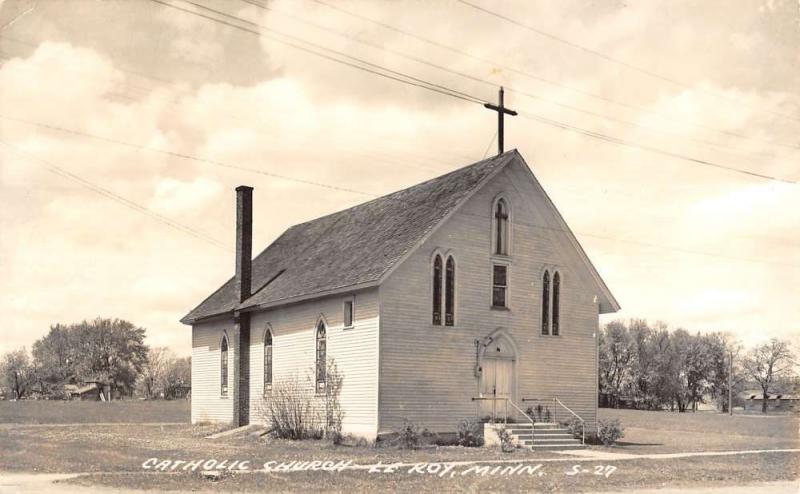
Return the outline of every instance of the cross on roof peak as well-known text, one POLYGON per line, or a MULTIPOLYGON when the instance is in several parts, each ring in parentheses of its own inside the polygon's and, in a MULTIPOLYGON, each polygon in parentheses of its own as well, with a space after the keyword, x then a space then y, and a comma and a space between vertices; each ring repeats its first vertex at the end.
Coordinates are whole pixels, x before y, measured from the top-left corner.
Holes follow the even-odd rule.
POLYGON ((498 143, 498 154, 502 154, 504 151, 504 115, 508 114, 512 116, 516 116, 517 112, 504 107, 504 90, 502 86, 499 88, 498 106, 491 103, 485 103, 484 107, 497 112, 498 114, 498 129, 497 133, 498 143))

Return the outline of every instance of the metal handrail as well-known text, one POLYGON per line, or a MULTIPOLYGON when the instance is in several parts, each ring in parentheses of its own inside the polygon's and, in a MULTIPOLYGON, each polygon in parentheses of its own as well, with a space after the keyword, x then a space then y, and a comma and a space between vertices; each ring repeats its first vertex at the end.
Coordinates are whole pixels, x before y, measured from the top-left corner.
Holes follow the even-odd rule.
POLYGON ((582 444, 585 444, 585 420, 572 410, 563 403, 557 396, 552 399, 556 402, 569 412, 580 421, 582 429, 582 444))

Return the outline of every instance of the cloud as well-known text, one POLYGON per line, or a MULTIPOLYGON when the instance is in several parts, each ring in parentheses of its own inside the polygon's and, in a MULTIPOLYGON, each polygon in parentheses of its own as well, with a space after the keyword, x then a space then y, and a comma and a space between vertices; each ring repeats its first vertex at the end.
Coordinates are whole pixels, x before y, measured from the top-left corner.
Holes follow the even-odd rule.
MULTIPOLYGON (((224 243, 233 244, 234 186, 255 185, 255 251, 261 249, 289 226, 441 174, 494 151, 495 116, 479 106, 386 79, 294 49, 267 36, 258 37, 167 8, 152 11, 122 3, 112 8, 130 11, 113 30, 85 20, 80 9, 41 8, 35 12, 52 38, 0 65, 0 113, 132 143, 125 146, 0 119, 1 140, 224 243), (134 57, 118 32, 136 32, 134 57), (152 151, 166 150, 207 160, 195 161, 152 151)), ((668 15, 659 6, 640 3, 526 2, 491 7, 566 38, 688 83, 688 87, 649 77, 464 7, 449 2, 347 3, 338 5, 490 61, 475 60, 310 2, 270 2, 269 7, 347 34, 347 38, 264 9, 219 7, 268 27, 365 60, 488 99, 496 98, 497 84, 513 88, 505 94, 511 107, 655 148, 759 172, 799 179, 796 123, 775 114, 795 114, 800 105, 796 27, 787 28, 786 3, 776 2, 753 20, 757 6, 706 5, 700 13, 692 2, 672 3, 668 15), (632 123, 628 125, 568 109, 564 104, 632 123), (397 51, 449 68, 450 72, 397 55, 397 51), (489 80, 489 85, 456 75, 454 71, 489 80), (387 49, 383 51, 352 40, 352 35, 387 49), (708 14, 718 6, 726 6, 726 17, 708 14), (586 96, 587 91, 624 105, 586 96)), ((693 330, 731 330, 744 339, 798 335, 798 202, 797 187, 767 182, 599 140, 517 116, 506 120, 506 147, 520 148, 625 309, 618 317, 648 317, 693 330)), ((0 306, 5 331, 0 351, 30 343, 52 324, 102 315, 127 318, 149 329, 153 344, 173 346, 178 353, 188 353, 188 332, 176 320, 232 274, 233 254, 165 225, 52 172, 39 162, 0 147, 0 227, 0 306)))

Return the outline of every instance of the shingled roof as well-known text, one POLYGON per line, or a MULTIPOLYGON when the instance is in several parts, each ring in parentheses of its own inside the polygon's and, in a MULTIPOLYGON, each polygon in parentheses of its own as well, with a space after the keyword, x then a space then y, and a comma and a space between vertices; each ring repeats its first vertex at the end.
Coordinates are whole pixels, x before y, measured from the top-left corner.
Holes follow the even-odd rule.
POLYGON ((253 260, 252 271, 253 295, 240 304, 236 298, 234 277, 229 280, 180 321, 187 324, 209 317, 255 307, 268 307, 349 287, 358 288, 377 284, 383 275, 420 241, 446 216, 487 179, 518 155, 515 149, 405 189, 321 218, 293 226, 287 230, 253 260))

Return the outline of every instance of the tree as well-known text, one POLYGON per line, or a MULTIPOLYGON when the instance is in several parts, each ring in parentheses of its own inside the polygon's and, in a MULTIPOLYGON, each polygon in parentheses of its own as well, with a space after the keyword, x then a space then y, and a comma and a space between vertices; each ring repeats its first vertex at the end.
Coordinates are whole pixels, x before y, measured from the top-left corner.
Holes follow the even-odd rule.
POLYGON ((623 393, 623 389, 629 382, 633 347, 628 330, 623 322, 619 321, 609 322, 600 335, 599 361, 600 385, 602 392, 609 396, 612 406, 617 406, 619 398, 623 393))
POLYGON ((177 392, 180 387, 186 385, 191 386, 191 357, 185 357, 183 358, 176 358, 171 361, 166 375, 165 384, 165 398, 172 399, 178 397, 177 392))
POLYGON ((82 381, 93 379, 105 380, 128 391, 132 390, 139 375, 147 362, 147 347, 144 343, 145 330, 125 320, 97 318, 93 320, 67 325, 54 325, 46 336, 36 342, 33 349, 34 363, 50 386, 57 385, 67 379, 82 381))
POLYGON ((767 401, 770 390, 776 382, 789 377, 795 361, 789 342, 773 338, 767 343, 755 347, 749 352, 744 360, 743 365, 746 374, 761 387, 763 393, 762 408, 762 413, 767 413, 767 401))
POLYGON ((3 379, 5 387, 11 390, 14 398, 21 399, 29 389, 30 385, 34 383, 33 367, 31 364, 26 348, 22 348, 5 354, 0 365, 0 376, 3 379))
POLYGON ((165 386, 170 365, 175 357, 171 350, 165 347, 149 348, 147 355, 147 362, 143 367, 137 384, 143 396, 150 399, 165 395, 165 386))

